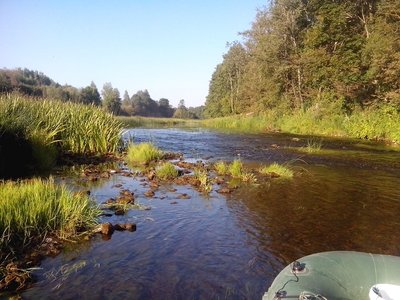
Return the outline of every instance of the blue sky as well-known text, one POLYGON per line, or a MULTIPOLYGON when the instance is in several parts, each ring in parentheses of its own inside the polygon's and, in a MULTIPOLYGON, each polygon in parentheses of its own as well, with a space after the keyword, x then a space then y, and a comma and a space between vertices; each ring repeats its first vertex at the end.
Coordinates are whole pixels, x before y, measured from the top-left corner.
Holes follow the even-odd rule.
POLYGON ((41 71, 60 84, 68 84, 78 87, 85 87, 93 80, 100 91, 105 82, 111 82, 114 87, 118 88, 122 96, 126 89, 130 96, 138 90, 147 89, 153 99, 168 98, 175 107, 180 99, 184 99, 187 106, 197 106, 203 104, 208 91, 209 81, 216 65, 222 61, 222 55, 227 51, 226 43, 242 39, 237 33, 249 29, 256 13, 256 9, 264 6, 267 1, 255 0, 169 0, 93 1, 89 0, 49 1, 38 1, 0 0, 0 67, 9 69, 19 67, 41 71))

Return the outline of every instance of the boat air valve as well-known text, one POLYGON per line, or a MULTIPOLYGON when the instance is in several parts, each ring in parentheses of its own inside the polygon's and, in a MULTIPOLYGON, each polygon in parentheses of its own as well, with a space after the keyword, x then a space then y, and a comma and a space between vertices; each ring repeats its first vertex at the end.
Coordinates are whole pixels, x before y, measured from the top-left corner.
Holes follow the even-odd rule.
POLYGON ((275 293, 275 298, 273 299, 279 299, 286 298, 287 292, 283 290, 280 290, 275 293))
POLYGON ((294 273, 301 273, 301 272, 305 271, 305 263, 300 263, 299 261, 295 261, 293 262, 292 271, 294 273))

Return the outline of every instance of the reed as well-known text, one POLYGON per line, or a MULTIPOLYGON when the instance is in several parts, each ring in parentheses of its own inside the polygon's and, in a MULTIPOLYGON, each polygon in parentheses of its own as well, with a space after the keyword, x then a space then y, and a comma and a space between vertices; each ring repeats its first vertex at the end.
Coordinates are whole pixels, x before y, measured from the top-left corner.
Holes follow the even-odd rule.
POLYGON ((304 147, 302 147, 299 149, 308 153, 316 153, 321 151, 322 146, 323 142, 322 139, 318 138, 311 138, 307 140, 307 145, 304 147))
POLYGON ((64 186, 55 184, 53 178, 46 180, 36 179, 14 182, 9 181, 0 183, 0 247, 1 253, 11 253, 16 252, 50 233, 55 234, 62 238, 74 237, 80 231, 91 228, 97 223, 97 219, 101 212, 93 201, 89 199, 87 195, 83 193, 73 193, 64 186))
POLYGON ((194 175, 200 183, 199 189, 204 192, 207 193, 211 192, 212 188, 212 184, 208 176, 208 174, 207 170, 198 168, 196 169, 195 170, 194 175))
POLYGON ((73 103, 39 99, 34 99, 14 94, 0 95, 0 135, 0 144, 3 149, 3 153, 18 153, 18 144, 25 143, 30 150, 25 155, 32 155, 31 164, 37 169, 44 169, 49 168, 55 163, 57 156, 65 153, 83 155, 81 154, 102 155, 117 151, 121 141, 121 135, 122 125, 112 115, 97 107, 73 103), (1 141, 5 134, 13 137, 14 143, 8 143, 1 141))
POLYGON ((145 142, 147 143, 131 144, 128 146, 127 155, 127 159, 130 163, 135 164, 147 164, 151 162, 162 158, 163 154, 163 152, 157 148, 151 143, 145 142))

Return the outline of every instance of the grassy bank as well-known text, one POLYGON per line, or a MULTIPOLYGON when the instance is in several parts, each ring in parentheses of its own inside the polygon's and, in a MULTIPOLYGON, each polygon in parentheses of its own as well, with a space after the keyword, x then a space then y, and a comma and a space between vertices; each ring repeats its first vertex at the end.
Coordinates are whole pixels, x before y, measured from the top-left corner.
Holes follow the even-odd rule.
POLYGON ((136 116, 131 117, 120 117, 122 116, 116 118, 120 121, 124 126, 128 128, 139 127, 157 128, 174 127, 198 127, 201 121, 197 120, 187 119, 163 118, 143 117, 136 116))
POLYGON ((319 110, 314 107, 304 111, 299 110, 289 113, 284 113, 277 111, 271 111, 252 116, 241 115, 204 120, 200 123, 205 127, 222 130, 249 133, 258 133, 272 131, 279 131, 298 134, 330 136, 338 136, 360 138, 374 140, 381 140, 394 143, 400 143, 400 113, 394 106, 385 105, 378 108, 361 110, 355 110, 350 114, 346 114, 342 112, 330 111, 324 112, 319 110))
POLYGON ((0 261, 10 254, 14 255, 39 242, 48 234, 55 234, 61 238, 67 238, 75 236, 77 232, 90 228, 96 224, 96 220, 100 213, 94 202, 84 193, 72 193, 63 186, 55 185, 52 179, 47 180, 35 179, 30 181, 20 182, 4 182, 0 184, 0 261))
POLYGON ((70 154, 101 155, 116 151, 120 144, 122 126, 120 122, 100 108, 67 102, 67 103, 57 101, 33 99, 13 94, 9 95, 0 95, 0 177, 4 177, 22 174, 30 170, 46 169, 50 168, 55 164, 57 156, 66 153, 70 154))

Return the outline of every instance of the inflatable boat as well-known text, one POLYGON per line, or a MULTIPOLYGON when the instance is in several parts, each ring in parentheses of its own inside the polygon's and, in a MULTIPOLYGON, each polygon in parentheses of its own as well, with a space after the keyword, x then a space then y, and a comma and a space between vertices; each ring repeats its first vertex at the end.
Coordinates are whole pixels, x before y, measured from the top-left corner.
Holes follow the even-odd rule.
POLYGON ((294 299, 305 300, 400 300, 400 257, 348 251, 334 251, 313 254, 302 258, 286 266, 278 275, 262 298, 264 300, 294 299))

